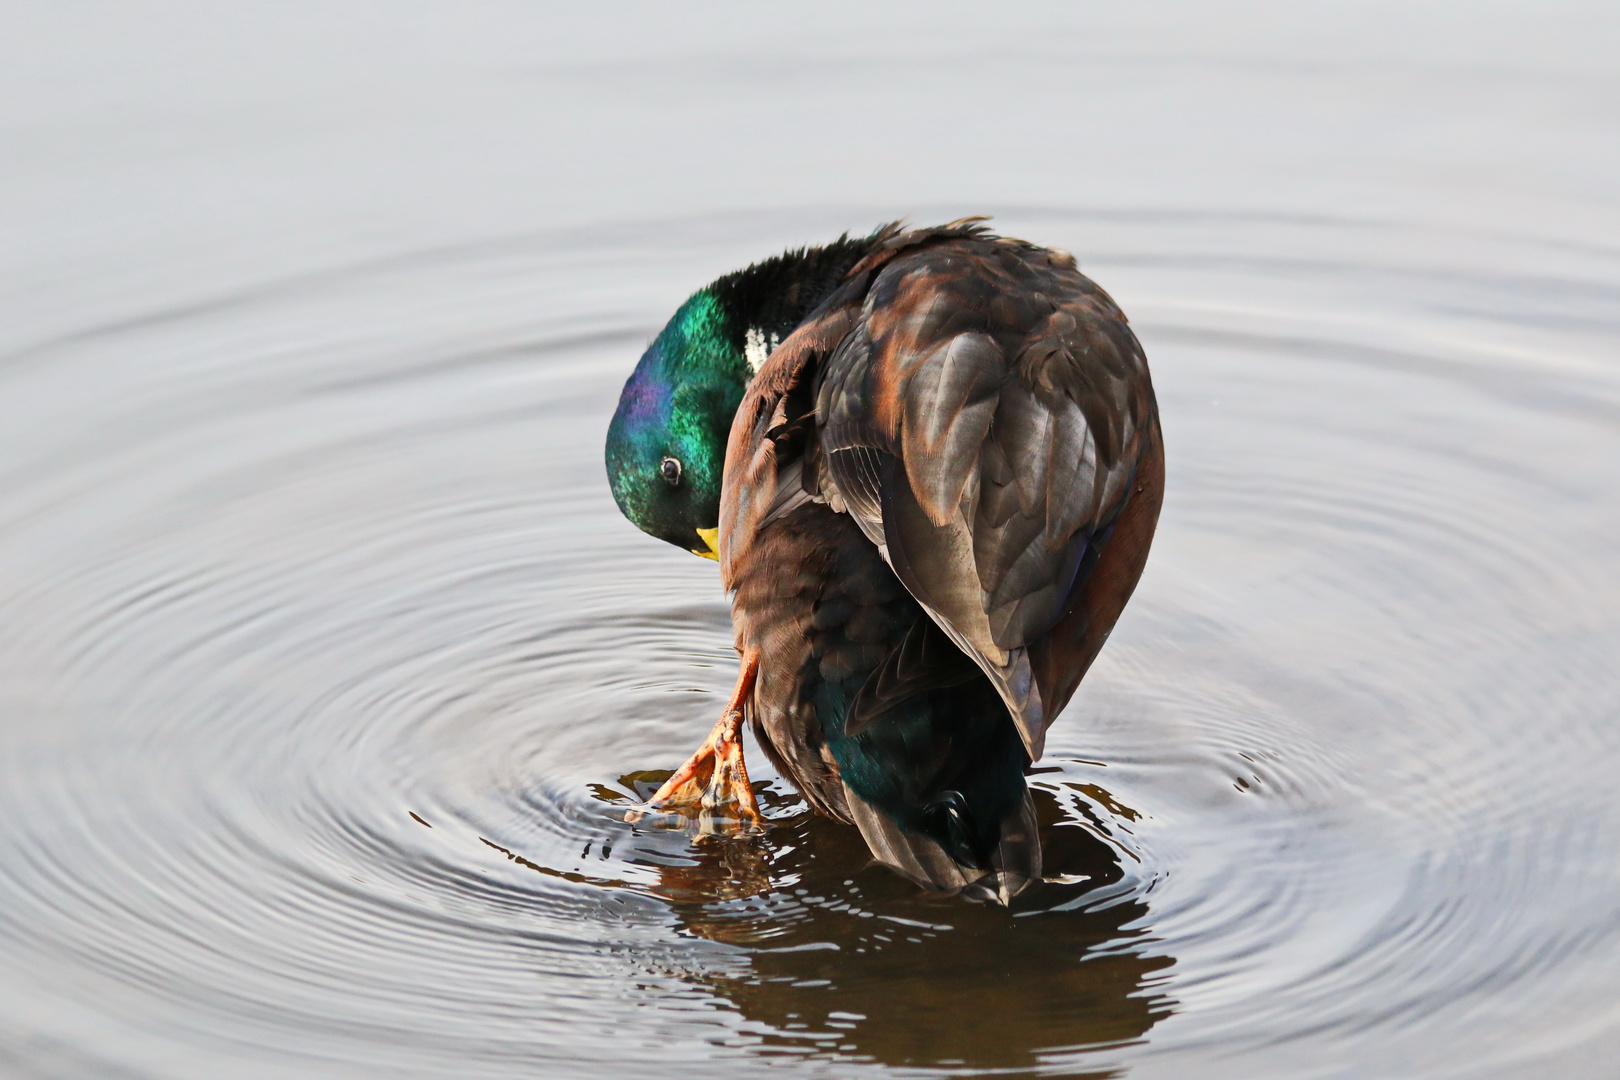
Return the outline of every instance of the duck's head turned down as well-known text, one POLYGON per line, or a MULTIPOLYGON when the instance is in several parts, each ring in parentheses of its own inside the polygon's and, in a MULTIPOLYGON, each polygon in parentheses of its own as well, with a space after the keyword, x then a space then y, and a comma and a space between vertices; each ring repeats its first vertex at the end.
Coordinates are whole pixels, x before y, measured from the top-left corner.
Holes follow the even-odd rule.
POLYGON ((849 269, 879 241, 879 233, 863 238, 841 237, 829 245, 787 252, 717 279, 688 298, 645 351, 624 388, 608 430, 605 458, 612 495, 624 515, 644 532, 702 556, 715 558, 723 465, 731 422, 754 372, 777 345, 841 283, 849 269))
POLYGON ((762 820, 742 756, 741 725, 750 724, 762 750, 815 810, 858 827, 874 857, 926 888, 965 893, 1004 904, 1043 878, 1039 829, 1025 773, 1121 614, 1146 562, 1163 495, 1164 449, 1147 359, 1121 308, 1065 252, 994 234, 974 218, 925 229, 887 226, 867 238, 789 253, 719 279, 689 298, 639 361, 613 420, 606 454, 614 495, 628 517, 645 531, 700 554, 717 553, 741 663, 735 689, 704 745, 653 794, 648 809, 690 817, 699 832, 758 829, 762 820))

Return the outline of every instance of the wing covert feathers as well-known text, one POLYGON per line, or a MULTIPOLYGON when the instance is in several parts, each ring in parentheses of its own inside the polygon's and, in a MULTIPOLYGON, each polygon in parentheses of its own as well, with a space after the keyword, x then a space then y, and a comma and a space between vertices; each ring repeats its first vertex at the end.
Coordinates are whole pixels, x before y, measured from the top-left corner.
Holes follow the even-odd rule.
POLYGON ((728 588, 756 530, 772 511, 801 497, 784 483, 851 515, 949 637, 980 664, 1007 702, 1033 759, 1042 753, 1045 728, 1073 690, 1048 675, 1062 658, 1051 653, 1034 669, 1027 654, 1076 604, 1084 568, 1096 563, 1127 500, 1144 446, 1158 425, 1145 356, 1117 306, 1062 254, 991 236, 970 222, 889 236, 811 318, 778 347, 757 375, 732 427, 721 512, 721 564, 728 588), (814 410, 809 444, 769 436, 814 410), (790 478, 785 467, 798 457, 818 463, 790 478))
MULTIPOLYGON (((790 587, 791 567, 766 568, 774 537, 792 521, 841 520, 845 546, 868 541, 930 618, 878 662, 840 721, 855 738, 909 694, 948 687, 964 666, 940 662, 953 646, 972 659, 1005 702, 1030 760, 1041 757, 1047 726, 1071 697, 1123 608, 1144 566, 1163 495, 1163 446, 1146 359, 1123 313, 1065 254, 990 235, 972 218, 935 229, 888 231, 834 292, 764 361, 739 407, 728 441, 720 515, 720 565, 742 639, 750 633, 796 640, 792 628, 771 618, 759 578, 784 577, 765 592, 790 587)), ((1003 902, 1040 876, 1040 850, 1029 794, 1001 823, 1001 838, 985 870, 957 863, 936 840, 904 828, 850 791, 825 748, 814 749, 816 718, 780 711, 768 718, 766 740, 819 809, 855 821, 877 858, 928 888, 980 891, 1003 902)), ((785 663, 799 654, 777 642, 785 663)))
POLYGON ((830 505, 851 512, 928 611, 993 680, 1013 712, 1032 758, 1042 751, 1045 727, 1069 696, 1045 687, 1029 666, 1026 649, 1051 630, 1074 601, 1082 567, 1095 562, 1128 497, 1133 474, 1156 413, 1144 355, 1118 307, 1065 258, 1021 243, 979 236, 920 246, 887 263, 869 284, 858 326, 830 352, 817 378, 816 415, 830 505))

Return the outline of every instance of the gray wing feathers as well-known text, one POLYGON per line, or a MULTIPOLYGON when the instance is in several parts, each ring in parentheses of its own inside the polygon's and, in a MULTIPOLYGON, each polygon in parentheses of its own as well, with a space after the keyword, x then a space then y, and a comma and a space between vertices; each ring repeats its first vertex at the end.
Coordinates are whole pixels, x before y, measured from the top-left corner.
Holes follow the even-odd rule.
POLYGON ((759 521, 758 528, 785 517, 806 503, 818 501, 815 495, 806 489, 803 483, 803 460, 796 460, 777 470, 775 494, 759 521))
MULTIPOLYGON (((984 670, 1007 702, 1032 759, 1041 754, 1047 717, 1031 674, 1024 647, 1057 619, 1085 549, 1085 536, 1067 527, 1056 545, 1049 541, 1053 488, 1083 468, 1088 433, 1078 408, 1056 416, 1009 372, 1005 355, 986 334, 967 333, 953 337, 914 366, 903 395, 904 411, 898 440, 875 428, 868 418, 867 342, 853 343, 823 383, 818 412, 826 420, 819 434, 827 457, 832 505, 851 514, 946 634, 984 670)), ((1062 516, 1079 521, 1093 502, 1089 485, 1082 508, 1070 509, 1061 497, 1062 516)))
POLYGON ((1129 383, 1146 368, 1139 348, 1113 303, 1082 278, 1042 278, 1023 303, 998 316, 994 301, 977 308, 972 277, 941 262, 931 276, 896 267, 894 287, 875 286, 862 321, 828 357, 817 392, 817 436, 828 463, 823 493, 832 507, 850 513, 943 630, 985 670, 1009 705, 1032 758, 1039 758, 1049 717, 1031 674, 1025 650, 1061 619, 1090 546, 1119 512, 1149 404, 1135 401, 1129 383))
POLYGON ((1065 398, 1054 407, 1014 379, 1002 389, 993 436, 984 449, 979 504, 973 517, 977 572, 994 641, 1004 649, 1030 642, 1054 622, 1066 598, 1087 539, 1081 527, 1092 517, 1095 455, 1087 462, 1090 433, 1079 410, 1065 398))
POLYGON ((989 335, 969 333, 952 337, 919 364, 906 389, 901 445, 908 480, 919 504, 934 525, 945 525, 956 516, 963 491, 977 466, 977 460, 996 411, 1004 359, 989 335))

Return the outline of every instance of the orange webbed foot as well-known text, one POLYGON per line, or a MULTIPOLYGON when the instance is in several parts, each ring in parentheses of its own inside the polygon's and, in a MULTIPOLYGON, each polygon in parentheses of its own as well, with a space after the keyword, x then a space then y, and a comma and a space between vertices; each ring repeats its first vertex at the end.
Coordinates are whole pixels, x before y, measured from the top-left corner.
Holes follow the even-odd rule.
POLYGON ((744 657, 738 683, 724 712, 703 744, 654 794, 645 808, 627 812, 625 821, 638 823, 647 811, 680 814, 692 820, 701 836, 722 832, 752 832, 760 830, 763 819, 747 773, 741 740, 744 705, 753 688, 758 665, 758 650, 750 650, 744 657))

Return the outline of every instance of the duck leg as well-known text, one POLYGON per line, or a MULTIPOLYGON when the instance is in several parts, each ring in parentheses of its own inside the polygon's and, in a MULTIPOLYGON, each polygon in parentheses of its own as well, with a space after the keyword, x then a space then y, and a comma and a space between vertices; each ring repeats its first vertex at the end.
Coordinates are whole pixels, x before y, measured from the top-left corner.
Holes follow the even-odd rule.
MULTIPOLYGON (((741 740, 744 706, 754 687, 759 665, 759 649, 749 649, 743 656, 738 680, 727 706, 702 747, 663 784, 648 802, 651 809, 682 814, 696 819, 702 832, 711 832, 718 817, 732 817, 745 829, 757 829, 762 819, 746 770, 741 740)), ((632 810, 626 821, 638 821, 642 813, 632 810)))

